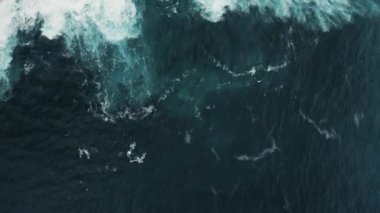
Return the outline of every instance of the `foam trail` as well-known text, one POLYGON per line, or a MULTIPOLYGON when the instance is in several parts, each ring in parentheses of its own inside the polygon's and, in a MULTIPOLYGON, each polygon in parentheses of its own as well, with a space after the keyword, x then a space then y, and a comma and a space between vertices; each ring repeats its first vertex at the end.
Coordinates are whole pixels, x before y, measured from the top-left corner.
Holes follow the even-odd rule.
POLYGON ((59 37, 64 37, 69 49, 75 46, 83 52, 79 54, 83 56, 89 53, 99 57, 101 54, 100 46, 106 44, 121 45, 125 45, 125 40, 138 37, 140 31, 138 26, 139 14, 135 5, 131 0, 56 0, 52 1, 48 0, 0 0, 0 16, 2 20, 0 27, 0 97, 9 89, 9 64, 12 59, 12 52, 17 43, 17 32, 20 30, 27 31, 35 28, 37 23, 42 21, 41 34, 49 39, 55 39, 59 37), (84 43, 79 44, 79 40, 84 43))
POLYGON ((257 8, 260 13, 265 14, 268 9, 277 17, 283 19, 287 19, 291 18, 296 20, 301 23, 307 24, 314 28, 318 28, 326 31, 333 27, 339 26, 343 23, 350 22, 355 15, 368 15, 375 12, 379 13, 379 5, 371 0, 358 1, 342 0, 193 0, 196 6, 196 9, 201 12, 201 15, 206 19, 213 22, 221 21, 226 11, 233 11, 248 12, 251 7, 257 8))

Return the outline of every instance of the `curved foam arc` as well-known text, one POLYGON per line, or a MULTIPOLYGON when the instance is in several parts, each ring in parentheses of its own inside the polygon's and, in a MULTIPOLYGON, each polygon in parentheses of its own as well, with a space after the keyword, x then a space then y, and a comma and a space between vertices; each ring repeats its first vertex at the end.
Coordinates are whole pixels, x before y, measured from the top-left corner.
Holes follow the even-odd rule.
POLYGON ((130 38, 134 38, 139 35, 138 20, 138 12, 132 0, 57 0, 53 1, 47 0, 0 0, 0 17, 2 17, 2 23, 0 26, 0 95, 2 95, 9 86, 7 69, 12 59, 11 55, 16 43, 16 37, 18 30, 26 30, 33 29, 38 21, 42 19, 43 23, 41 30, 42 35, 50 39, 54 39, 62 35, 70 45, 77 37, 82 37, 87 45, 86 49, 92 49, 93 54, 100 43, 118 43, 130 38))
POLYGON ((201 13, 202 16, 206 19, 213 22, 217 22, 222 20, 226 10, 248 12, 250 7, 256 7, 261 13, 265 13, 268 9, 273 12, 274 15, 282 19, 293 18, 302 23, 313 25, 318 27, 321 29, 326 31, 330 28, 350 21, 354 15, 379 9, 379 6, 371 0, 361 2, 356 2, 348 0, 193 0, 197 8, 201 13), (364 2, 368 5, 373 7, 364 9, 363 8, 362 2, 364 2))

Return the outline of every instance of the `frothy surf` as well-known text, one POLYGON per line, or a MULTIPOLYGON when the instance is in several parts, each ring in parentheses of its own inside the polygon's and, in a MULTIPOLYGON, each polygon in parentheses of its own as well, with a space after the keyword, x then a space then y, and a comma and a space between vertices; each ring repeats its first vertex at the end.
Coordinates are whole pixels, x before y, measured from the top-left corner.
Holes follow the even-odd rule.
POLYGON ((213 22, 217 22, 222 20, 224 15, 227 11, 249 12, 250 8, 255 8, 264 15, 269 11, 277 17, 284 20, 287 19, 294 19, 301 23, 304 23, 315 29, 318 28, 325 31, 351 21, 355 15, 371 15, 379 12, 379 5, 371 0, 356 1, 346 0, 193 0, 196 6, 196 9, 201 12, 201 15, 206 19, 213 22))
MULTIPOLYGON (((85 56, 86 52, 95 55, 95 57, 101 57, 101 51, 98 47, 105 43, 113 45, 126 45, 125 39, 136 38, 140 33, 138 24, 139 14, 135 4, 130 0, 57 0, 53 1, 41 0, 2 0, 0 3, 0 17, 2 17, 2 24, 0 24, 0 97, 11 87, 8 79, 9 71, 9 65, 12 60, 12 52, 17 43, 17 34, 20 30, 27 31, 35 28, 38 22, 42 22, 41 31, 41 35, 49 39, 55 39, 59 37, 64 37, 69 49, 75 47, 84 53, 80 54, 85 56), (81 40, 80 45, 77 41, 81 40)), ((121 57, 128 57, 124 52, 120 52, 121 57)))
MULTIPOLYGON (((5 93, 10 90, 12 84, 9 77, 12 70, 9 65, 12 61, 12 53, 17 44, 17 36, 20 31, 27 32, 39 28, 41 35, 50 40, 63 38, 68 50, 75 58, 79 58, 100 76, 95 83, 99 86, 95 92, 94 110, 105 116, 105 120, 112 120, 130 115, 130 108, 117 110, 116 116, 111 112, 116 104, 127 102, 130 97, 138 99, 150 97, 153 90, 153 73, 149 72, 148 56, 136 48, 130 48, 130 39, 140 38, 142 12, 133 0, 57 0, 53 1, 43 0, 0 0, 0 15, 2 23, 0 25, 0 98, 5 98, 5 93)), ((348 0, 192 0, 197 11, 206 19, 213 22, 221 21, 227 11, 248 12, 251 8, 255 8, 264 16, 269 12, 282 20, 293 19, 312 27, 316 27, 320 30, 326 30, 351 21, 355 15, 368 14, 375 14, 379 9, 377 4, 371 0, 366 0, 359 2, 355 2, 348 0)), ((256 66, 248 71, 240 74, 228 71, 234 77, 238 77, 256 74, 256 66)), ((275 71, 285 68, 288 64, 286 59, 283 64, 275 66, 265 66, 267 71, 275 71)), ((26 74, 30 72, 34 67, 33 63, 28 63, 24 65, 26 74)), ((145 117, 145 111, 143 107, 135 113, 141 117, 145 117)))

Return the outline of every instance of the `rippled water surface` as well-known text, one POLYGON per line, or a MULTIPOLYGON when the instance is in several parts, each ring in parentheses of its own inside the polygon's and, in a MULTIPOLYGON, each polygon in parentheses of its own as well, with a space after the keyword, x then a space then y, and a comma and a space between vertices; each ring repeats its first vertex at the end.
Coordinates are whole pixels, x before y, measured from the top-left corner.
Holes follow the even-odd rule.
POLYGON ((0 213, 81 212, 182 212, 196 213, 207 212, 285 212, 314 213, 380 212, 380 2, 373 0, 354 1, 346 0, 149 0, 55 0, 0 0, 0 213))

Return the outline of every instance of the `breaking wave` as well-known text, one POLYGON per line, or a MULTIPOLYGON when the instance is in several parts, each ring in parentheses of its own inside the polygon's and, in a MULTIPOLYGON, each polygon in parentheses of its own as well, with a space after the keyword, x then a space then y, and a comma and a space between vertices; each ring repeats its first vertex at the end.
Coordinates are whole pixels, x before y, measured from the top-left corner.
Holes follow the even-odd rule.
MULTIPOLYGON (((92 79, 91 83, 96 85, 93 99, 90 103, 92 110, 104 119, 112 120, 128 116, 133 118, 144 117, 154 111, 154 107, 149 105, 135 110, 124 107, 123 103, 138 102, 152 96, 154 86, 161 83, 154 81, 154 73, 149 69, 150 58, 142 36, 142 6, 133 0, 57 0, 53 1, 43 0, 0 0, 0 16, 2 20, 0 27, 0 99, 7 99, 7 93, 15 82, 9 77, 14 73, 20 73, 10 66, 14 49, 20 44, 18 36, 22 31, 28 33, 37 29, 43 38, 49 40, 55 40, 62 39, 69 56, 84 63, 84 67, 99 77, 92 79), (120 103, 124 109, 117 108, 120 103)), ((187 7, 183 10, 171 9, 179 16, 187 16, 187 10, 200 12, 202 17, 212 22, 218 22, 222 20, 227 12, 248 12, 253 9, 258 11, 264 18, 273 19, 272 15, 283 20, 295 20, 312 28, 325 31, 351 21, 355 16, 364 14, 369 15, 377 14, 379 10, 378 4, 371 0, 356 2, 348 0, 191 0, 191 7, 186 3, 182 3, 187 7)), ((284 69, 289 65, 288 52, 293 51, 294 45, 291 39, 293 30, 291 26, 287 32, 282 33, 287 43, 281 42, 284 51, 278 51, 282 60, 257 66, 252 62, 248 71, 238 72, 227 66, 226 60, 217 60, 212 54, 208 55, 212 62, 235 78, 255 75, 257 70, 274 71, 284 69)), ((34 68, 33 62, 27 62, 23 67, 22 72, 28 73, 34 68)), ((256 48, 254 55, 261 56, 261 48, 256 48)), ((172 0, 174 7, 183 4, 176 0, 172 0)), ((274 56, 269 50, 267 55, 274 56)), ((163 50, 171 43, 166 43, 163 50)), ((276 51, 282 48, 276 46, 276 51)), ((169 61, 169 56, 163 56, 169 61)), ((252 57, 254 62, 258 57, 252 57)), ((83 84, 90 83, 86 80, 83 84)))
POLYGON ((201 15, 206 19, 213 22, 217 22, 222 20, 225 13, 228 11, 249 12, 250 8, 256 8, 261 14, 266 15, 270 13, 281 19, 293 19, 306 24, 313 28, 318 28, 325 31, 329 30, 330 28, 339 26, 352 20, 355 15, 371 15, 379 12, 379 5, 371 0, 356 1, 346 0, 193 0, 196 6, 196 9, 201 12, 201 15))
POLYGON ((68 51, 72 54, 78 54, 82 60, 90 60, 93 65, 95 61, 97 70, 113 73, 107 77, 110 79, 118 78, 122 72, 132 79, 131 75, 137 75, 130 69, 138 63, 128 52, 128 40, 138 37, 140 33, 139 21, 140 15, 136 6, 131 0, 57 0, 53 1, 39 0, 2 0, 0 3, 0 15, 2 18, 2 23, 0 26, 0 95, 3 96, 5 92, 9 90, 11 85, 9 78, 10 72, 9 65, 12 60, 12 52, 17 44, 17 34, 21 31, 30 31, 36 28, 39 28, 41 35, 50 40, 60 38, 64 38, 68 51), (109 60, 104 52, 107 48, 112 49, 113 61, 109 60))

